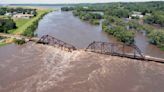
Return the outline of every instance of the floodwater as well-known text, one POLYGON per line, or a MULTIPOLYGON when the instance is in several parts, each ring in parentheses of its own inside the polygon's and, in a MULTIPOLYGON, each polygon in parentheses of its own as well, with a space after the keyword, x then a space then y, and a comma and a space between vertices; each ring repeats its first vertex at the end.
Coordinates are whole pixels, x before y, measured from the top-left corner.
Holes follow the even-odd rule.
MULTIPOLYGON (((60 11, 55 11, 45 16, 40 22, 37 31, 36 29, 36 34, 40 37, 47 34, 53 36, 58 39, 62 40, 75 46, 79 48, 86 48, 91 42, 96 41, 111 42, 116 43, 120 43, 113 37, 102 31, 101 26, 95 26, 83 21, 76 17, 75 18, 71 12, 63 12, 59 10, 60 11)), ((147 55, 155 57, 164 58, 164 51, 162 51, 158 48, 155 46, 151 45, 148 43, 148 39, 141 33, 137 33, 135 39, 135 43, 144 54, 147 55)))
POLYGON ((147 62, 128 59, 111 56, 95 54, 95 53, 80 51, 67 52, 54 47, 41 45, 33 43, 28 43, 22 46, 8 45, 8 46, 0 48, 0 52, 2 52, 6 55, 7 53, 8 57, 6 58, 1 58, 3 57, 2 53, 0 55, 0 92, 164 92, 163 84, 164 86, 164 65, 159 63, 147 62), (10 49, 13 46, 14 50, 10 49), (5 53, 4 49, 8 50, 5 53))
MULTIPOLYGON (((111 56, 106 55, 102 55, 89 52, 86 52, 79 50, 71 52, 67 52, 50 46, 42 45, 31 42, 20 46, 13 44, 8 45, 0 48, 0 92, 164 92, 164 65, 159 63, 139 61, 130 59, 111 56)), ((117 42, 117 40, 112 37, 101 31, 101 26, 94 26, 82 21, 77 18, 73 16, 71 12, 65 12, 57 11, 48 14, 40 21, 39 26, 36 32, 40 38, 43 35, 48 34, 69 43, 74 45, 79 48, 84 48, 93 41, 98 41, 117 42)), ((147 38, 138 32, 135 37, 137 46, 144 52, 150 55, 161 57, 163 57, 164 53, 157 48, 147 43, 147 38)))
MULTIPOLYGON (((40 37, 46 34, 53 36, 57 38, 73 45, 79 48, 84 48, 88 46, 91 42, 96 41, 110 41, 108 40, 113 38, 109 36, 104 32, 101 31, 101 26, 94 26, 86 22, 81 21, 81 20, 76 17, 73 16, 71 12, 66 12, 56 11, 51 13, 50 13, 44 17, 44 19, 40 21, 38 28, 36 31, 37 34, 39 38, 40 37)), ((113 41, 113 40, 109 40, 111 41, 113 41)))

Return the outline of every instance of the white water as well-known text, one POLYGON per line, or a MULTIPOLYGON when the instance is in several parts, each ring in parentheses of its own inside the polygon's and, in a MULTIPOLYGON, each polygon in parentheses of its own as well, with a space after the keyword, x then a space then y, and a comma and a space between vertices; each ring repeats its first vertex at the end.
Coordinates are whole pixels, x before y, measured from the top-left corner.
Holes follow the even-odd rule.
POLYGON ((4 60, 0 60, 0 92, 110 92, 152 92, 163 92, 164 88, 163 89, 164 81, 164 65, 156 63, 150 62, 146 62, 122 58, 103 55, 81 51, 67 52, 54 47, 41 45, 37 45, 33 43, 29 43, 23 46, 18 46, 14 48, 18 51, 12 51, 13 54, 10 56, 9 51, 8 56, 9 54, 10 58, 4 60))

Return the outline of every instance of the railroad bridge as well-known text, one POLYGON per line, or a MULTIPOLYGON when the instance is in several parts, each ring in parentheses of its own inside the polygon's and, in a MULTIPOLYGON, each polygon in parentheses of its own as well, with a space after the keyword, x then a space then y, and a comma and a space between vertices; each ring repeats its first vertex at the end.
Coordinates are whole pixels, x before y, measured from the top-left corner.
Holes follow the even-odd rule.
MULTIPOLYGON (((133 45, 129 45, 118 43, 101 42, 100 41, 98 42, 99 41, 95 41, 90 44, 89 45, 85 50, 85 51, 89 51, 97 53, 111 55, 115 56, 126 57, 136 59, 144 60, 145 58, 143 54, 139 48, 137 46, 133 45)), ((45 44, 61 48, 62 49, 64 49, 70 51, 76 50, 78 49, 74 46, 58 39, 54 37, 47 35, 45 35, 41 37, 37 42, 38 43, 45 44)))
MULTIPOLYGON (((145 56, 141 51, 136 45, 130 45, 119 43, 113 43, 97 41, 95 41, 90 44, 89 44, 87 48, 85 48, 85 51, 87 51, 103 54, 115 56, 124 57, 134 59, 148 61, 154 61, 160 63, 164 63, 164 59, 157 58, 153 57, 145 56)), ((61 48, 62 49, 69 51, 77 50, 78 49, 74 46, 58 39, 54 37, 47 35, 45 35, 41 37, 37 42, 38 43, 45 44, 61 48)))
POLYGON ((64 49, 70 51, 77 50, 75 46, 72 45, 58 39, 57 39, 54 37, 47 35, 45 35, 41 37, 37 42, 38 43, 47 44, 53 46, 58 47, 62 49, 64 49))
MULTIPOLYGON (((85 48, 85 51, 87 51, 103 54, 115 56, 131 58, 131 59, 135 59, 147 61, 153 61, 161 63, 164 63, 164 59, 148 56, 144 55, 139 48, 135 45, 130 45, 119 43, 113 43, 105 42, 95 41, 90 44, 89 44, 87 48, 85 48)), ((13 38, 20 39, 25 39, 27 41, 33 41, 41 44, 45 44, 57 47, 71 52, 72 51, 76 50, 78 49, 74 46, 58 39, 54 37, 47 35, 42 36, 40 39, 36 37, 33 37, 31 38, 23 36, 17 35, 6 34, 0 33, 0 36, 13 38)))
POLYGON ((86 51, 96 52, 97 53, 111 55, 115 56, 126 57, 134 59, 138 59, 143 60, 145 59, 145 57, 139 48, 135 45, 130 45, 119 43, 113 43, 105 42, 95 41, 90 44, 89 45, 86 49, 86 51))
MULTIPOLYGON (((134 45, 130 45, 118 43, 101 42, 99 42, 101 41, 97 42, 95 41, 90 44, 89 45, 85 50, 85 51, 89 51, 102 54, 117 56, 130 58, 134 59, 145 60, 145 57, 141 51, 138 47, 134 45)), ((42 36, 40 39, 39 39, 37 43, 45 44, 61 48, 62 49, 66 49, 64 50, 70 51, 77 50, 77 48, 76 47, 72 45, 62 41, 54 37, 47 35, 42 36)))

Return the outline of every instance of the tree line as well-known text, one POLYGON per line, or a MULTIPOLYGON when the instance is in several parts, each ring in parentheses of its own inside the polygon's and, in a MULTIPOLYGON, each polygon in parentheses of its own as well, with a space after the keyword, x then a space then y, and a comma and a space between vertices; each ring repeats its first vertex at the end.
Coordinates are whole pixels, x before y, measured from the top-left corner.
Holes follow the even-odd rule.
POLYGON ((1 7, 0 8, 0 15, 4 15, 8 12, 9 13, 18 13, 29 14, 33 14, 35 17, 37 14, 37 13, 36 9, 24 8, 19 7, 17 8, 1 7))
POLYGON ((94 13, 85 11, 74 10, 73 13, 74 16, 77 16, 81 19, 85 21, 89 21, 91 24, 98 25, 99 24, 99 20, 102 19, 102 15, 98 13, 94 13))
POLYGON ((18 28, 16 26, 16 23, 12 20, 14 19, 8 18, 0 18, 0 32, 7 33, 8 33, 8 30, 14 29, 18 28))
POLYGON ((149 42, 152 44, 156 45, 161 48, 164 48, 164 40, 163 29, 159 31, 153 27, 154 24, 160 26, 160 27, 164 27, 164 2, 162 1, 156 1, 152 2, 144 2, 124 3, 116 3, 88 4, 80 4, 70 8, 71 9, 66 9, 66 11, 73 11, 74 16, 78 16, 81 19, 87 21, 98 19, 92 16, 95 15, 90 13, 97 11, 100 11, 104 13, 101 17, 104 21, 102 25, 102 29, 109 34, 114 36, 115 37, 119 40, 125 43, 130 44, 134 44, 134 39, 136 30, 137 31, 146 31, 147 34, 146 34, 149 39, 149 42), (135 17, 131 15, 135 13, 133 12, 137 12, 144 16, 143 18, 135 17), (133 19, 126 21, 126 19, 127 19, 131 17, 133 19), (143 21, 142 22, 142 23, 139 22, 143 21))
POLYGON ((151 16, 147 16, 144 20, 145 23, 152 24, 158 24, 163 27, 164 27, 164 12, 162 11, 156 11, 158 12, 153 12, 151 16))

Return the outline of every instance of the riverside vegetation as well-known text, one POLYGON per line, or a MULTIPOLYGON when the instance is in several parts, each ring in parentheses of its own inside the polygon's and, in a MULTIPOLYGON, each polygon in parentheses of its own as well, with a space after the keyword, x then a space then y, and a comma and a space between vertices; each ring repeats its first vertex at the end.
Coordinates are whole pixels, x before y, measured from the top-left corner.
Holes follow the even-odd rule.
POLYGON ((86 10, 82 7, 76 7, 78 8, 70 7, 62 7, 61 10, 64 11, 73 11, 73 15, 76 16, 77 16, 82 20, 87 21, 92 24, 95 25, 99 25, 99 23, 100 25, 99 20, 103 18, 102 14, 101 14, 98 12, 90 12, 86 10))
POLYGON ((72 11, 74 16, 78 16, 81 19, 87 21, 92 21, 89 23, 93 24, 99 24, 97 21, 99 21, 99 19, 103 19, 102 28, 102 30, 115 37, 120 41, 125 43, 128 44, 134 44, 135 42, 134 38, 136 32, 142 32, 144 31, 149 40, 149 43, 153 44, 160 48, 162 49, 160 50, 164 50, 164 2, 162 1, 157 1, 155 2, 145 2, 125 3, 115 3, 95 4, 80 4, 73 7, 64 7, 63 11, 72 11), (96 21, 95 23, 93 23, 93 20, 97 20, 96 21), (101 14, 99 12, 103 13, 103 15, 101 14), (94 16, 99 16, 97 17, 92 17, 94 16))

